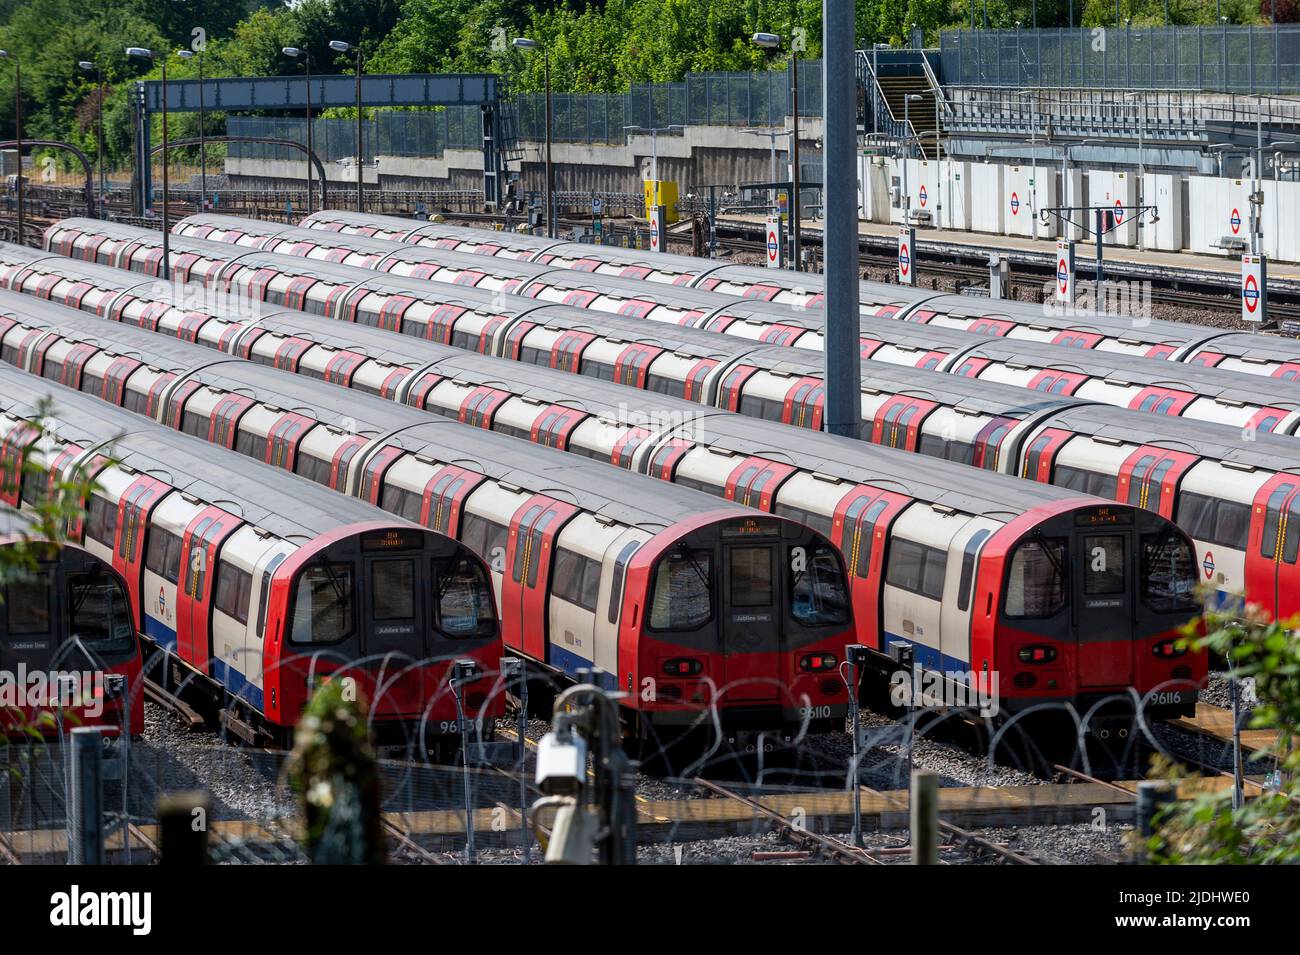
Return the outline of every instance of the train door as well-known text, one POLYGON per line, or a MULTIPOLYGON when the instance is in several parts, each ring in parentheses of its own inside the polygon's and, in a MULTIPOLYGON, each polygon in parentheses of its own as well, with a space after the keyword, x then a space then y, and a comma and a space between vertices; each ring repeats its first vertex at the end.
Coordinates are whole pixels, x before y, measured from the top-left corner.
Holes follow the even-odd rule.
POLYGON ((782 596, 777 582, 784 578, 777 563, 781 558, 777 545, 756 541, 723 544, 723 572, 721 584, 721 650, 724 658, 727 702, 776 702, 780 697, 782 655, 783 651, 782 596))
POLYGON ((509 583, 505 588, 503 619, 513 622, 523 652, 539 660, 547 661, 546 646, 547 596, 555 538, 560 529, 577 510, 574 506, 535 494, 514 513, 511 523, 507 560, 509 583))
POLYGON ((1276 615, 1282 616, 1294 611, 1296 600, 1294 595, 1297 575, 1297 546, 1300 542, 1300 483, 1294 474, 1280 474, 1270 481, 1256 497, 1255 509, 1256 517, 1252 523, 1251 546, 1248 552, 1247 593, 1257 602, 1261 595, 1276 615), (1251 563, 1255 564, 1255 571, 1250 571, 1251 563))
POLYGON ((1130 524, 1115 524, 1076 529, 1071 563, 1075 580, 1074 592, 1078 595, 1072 614, 1077 648, 1077 685, 1081 691, 1127 685, 1133 680, 1134 665, 1132 647, 1135 582, 1129 569, 1136 565, 1135 540, 1130 524))
POLYGON ((241 523, 239 519, 215 507, 204 507, 185 529, 181 544, 181 571, 176 596, 178 655, 199 670, 207 674, 212 656, 212 622, 213 587, 216 575, 216 555, 222 543, 241 523))

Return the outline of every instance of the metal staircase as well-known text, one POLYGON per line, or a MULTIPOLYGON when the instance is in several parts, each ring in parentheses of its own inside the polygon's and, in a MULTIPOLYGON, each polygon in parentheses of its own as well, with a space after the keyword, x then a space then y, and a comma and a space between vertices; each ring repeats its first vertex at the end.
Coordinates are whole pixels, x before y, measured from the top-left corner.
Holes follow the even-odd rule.
POLYGON ((942 98, 942 92, 922 50, 858 50, 857 57, 859 82, 863 88, 865 109, 864 128, 868 132, 882 133, 897 140, 914 142, 921 155, 928 159, 938 159, 940 114, 948 105, 942 98), (918 100, 908 103, 909 96, 919 96, 918 100))

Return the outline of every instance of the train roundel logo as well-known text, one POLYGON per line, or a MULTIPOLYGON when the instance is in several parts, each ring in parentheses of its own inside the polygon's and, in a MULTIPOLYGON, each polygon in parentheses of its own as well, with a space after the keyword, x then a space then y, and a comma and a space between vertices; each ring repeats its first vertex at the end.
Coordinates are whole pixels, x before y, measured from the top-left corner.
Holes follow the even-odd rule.
POLYGON ((910 265, 910 256, 907 244, 901 244, 899 250, 898 258, 900 269, 903 275, 907 275, 910 265))
POLYGON ((165 591, 161 586, 160 588, 158 597, 159 613, 166 616, 166 606, 165 591))
POLYGON ((1060 290, 1063 294, 1068 291, 1069 277, 1067 262, 1063 257, 1058 260, 1057 278, 1060 290))
POLYGON ((1124 218, 1124 207, 1122 201, 1118 199, 1115 202, 1115 206, 1114 219, 1117 224, 1122 223, 1124 218))
POLYGON ((1252 313, 1256 311, 1259 301, 1259 289, 1257 280, 1253 274, 1246 276, 1243 285, 1242 295, 1244 300, 1247 311, 1252 313))
POLYGON ((1204 557, 1202 565, 1207 579, 1210 579, 1213 575, 1216 565, 1211 551, 1207 551, 1204 557))
POLYGON ((1230 224, 1232 232, 1234 235, 1238 234, 1242 221, 1239 209, 1233 208, 1230 218, 1230 224))
POLYGON ((925 207, 928 199, 928 193, 925 186, 921 185, 919 192, 919 200, 921 207, 925 207))
POLYGON ((1018 211, 1020 206, 1020 201, 1017 193, 1013 192, 1010 199, 1010 208, 1013 215, 1018 215, 1018 211))
POLYGON ((777 261, 778 251, 778 242, 775 232, 769 232, 767 239, 767 252, 769 260, 773 262, 777 261))

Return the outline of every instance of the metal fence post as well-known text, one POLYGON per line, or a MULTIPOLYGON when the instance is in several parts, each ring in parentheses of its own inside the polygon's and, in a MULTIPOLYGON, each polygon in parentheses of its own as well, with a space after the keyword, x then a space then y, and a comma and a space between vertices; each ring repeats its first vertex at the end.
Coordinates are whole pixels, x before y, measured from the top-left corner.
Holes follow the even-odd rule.
POLYGON ((102 733, 98 727, 79 727, 72 730, 69 739, 71 750, 67 817, 68 831, 68 863, 75 865, 104 865, 102 733))
POLYGON ((929 771, 916 771, 911 778, 911 810, 910 814, 911 862, 915 865, 938 865, 938 775, 929 771))

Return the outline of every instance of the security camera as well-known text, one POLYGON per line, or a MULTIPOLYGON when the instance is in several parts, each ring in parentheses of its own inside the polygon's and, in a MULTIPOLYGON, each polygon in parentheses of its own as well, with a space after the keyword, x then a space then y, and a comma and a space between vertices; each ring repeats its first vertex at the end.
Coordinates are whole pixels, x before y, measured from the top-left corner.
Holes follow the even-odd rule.
POLYGON ((581 790, 586 778, 587 750, 585 741, 567 726, 547 733, 538 744, 536 763, 535 781, 539 789, 547 795, 574 795, 581 790))

